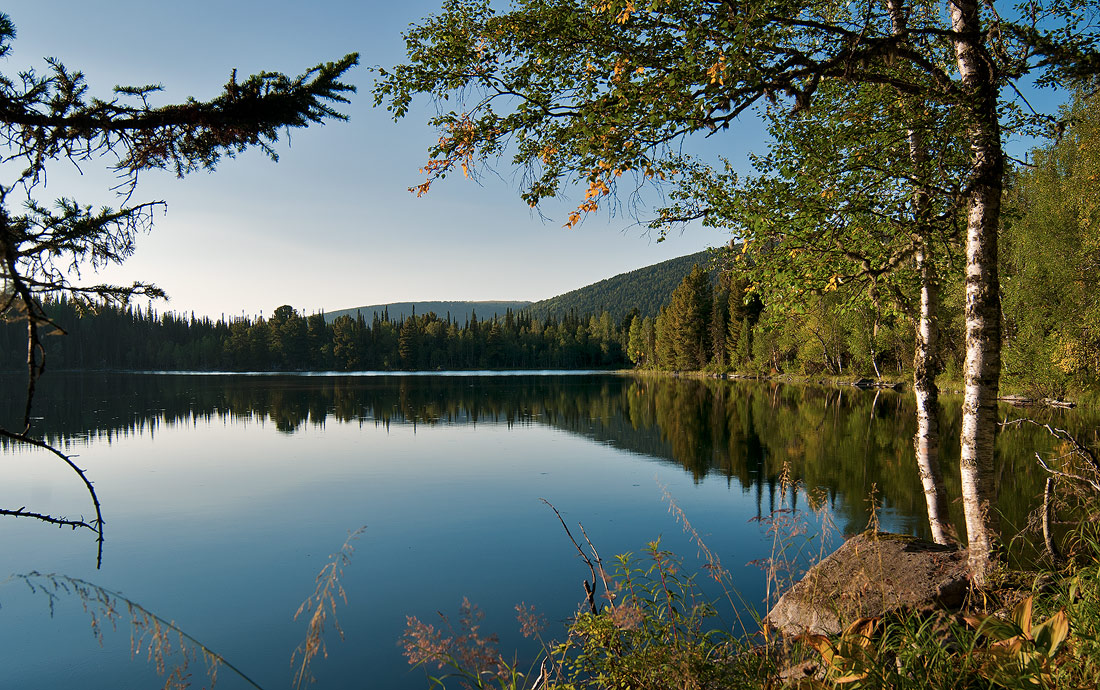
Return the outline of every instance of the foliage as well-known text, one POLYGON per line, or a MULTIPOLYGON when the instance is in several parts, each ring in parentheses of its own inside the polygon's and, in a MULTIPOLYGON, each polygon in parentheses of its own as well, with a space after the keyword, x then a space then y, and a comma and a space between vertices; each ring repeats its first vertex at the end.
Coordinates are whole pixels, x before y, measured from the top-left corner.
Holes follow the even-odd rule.
MULTIPOLYGON (((996 399, 1000 384, 1001 332, 997 241, 1006 155, 1002 133, 1033 132, 1051 120, 1022 109, 1009 97, 1019 80, 1032 76, 1045 85, 1098 72, 1100 37, 1095 31, 1095 3, 1071 0, 1026 3, 1010 14, 974 0, 954 0, 949 11, 928 2, 791 3, 769 0, 743 5, 696 0, 636 4, 631 0, 527 0, 499 13, 488 0, 455 0, 406 34, 408 62, 380 72, 373 93, 398 119, 406 114, 414 97, 424 93, 442 107, 429 124, 440 131, 417 195, 454 169, 477 176, 476 164, 512 153, 511 165, 523 171, 522 196, 531 206, 579 186, 585 195, 565 223, 570 228, 614 198, 624 174, 640 186, 649 180, 683 179, 688 213, 675 206, 660 210, 653 226, 664 232, 671 224, 709 217, 715 186, 706 183, 715 161, 694 159, 680 146, 689 135, 727 129, 739 115, 767 100, 783 102, 780 123, 788 128, 801 111, 844 112, 862 97, 846 91, 870 89, 869 103, 897 102, 899 113, 888 113, 886 132, 897 135, 911 125, 940 127, 949 143, 964 133, 968 151, 962 166, 939 184, 966 204, 966 416, 960 461, 971 571, 981 583, 992 564, 997 523, 990 506, 997 491, 992 473, 996 399), (929 103, 945 117, 927 117, 929 103)), ((882 239, 905 235, 881 232, 882 223, 856 210, 855 223, 845 223, 840 236, 872 226, 854 242, 865 264, 886 254, 891 264, 906 253, 882 239)), ((870 189, 865 171, 877 167, 903 179, 874 147, 867 168, 849 151, 837 163, 843 168, 863 168, 856 182, 870 189)), ((810 183, 827 200, 838 174, 810 183)), ((928 176, 907 166, 917 190, 925 189, 928 176)), ((735 240, 740 227, 757 219, 735 218, 735 240)), ((673 352, 674 367, 684 366, 683 358, 673 352)), ((781 217, 791 212, 782 205, 773 211, 781 217)), ((840 282, 835 272, 824 287, 840 282)))
MULTIPOLYGON (((531 676, 516 675, 506 687, 555 688, 743 688, 782 687, 812 690, 831 688, 1051 688, 1068 690, 1094 686, 1100 677, 1100 656, 1096 655, 1100 612, 1100 543, 1095 538, 1095 527, 1083 523, 1077 530, 1079 550, 1071 570, 1044 573, 1055 582, 1029 593, 1009 612, 978 612, 957 614, 941 610, 900 610, 881 617, 856 619, 838 636, 806 635, 760 646, 730 635, 714 616, 714 606, 698 599, 698 585, 680 570, 681 562, 652 543, 641 561, 628 554, 618 557, 615 572, 609 575, 611 597, 599 613, 582 611, 569 623, 564 642, 550 644, 539 676, 533 684, 521 682, 531 676)), ((497 668, 501 657, 494 647, 491 656, 481 659, 470 651, 483 649, 480 645, 459 652, 450 638, 443 639, 431 628, 411 618, 407 639, 436 641, 412 647, 418 662, 452 664, 459 679, 477 677, 471 670, 497 668)), ((442 688, 447 678, 433 679, 442 688)), ((999 593, 1012 597, 1013 589, 999 593)))
POLYGON ((291 667, 300 658, 299 667, 294 677, 295 690, 314 682, 310 669, 312 662, 319 654, 326 659, 328 655, 324 639, 325 626, 331 616, 333 626, 341 638, 344 637, 336 615, 337 597, 347 606, 347 597, 340 580, 354 550, 353 542, 366 530, 365 526, 350 533, 340 550, 330 555, 328 563, 321 569, 316 577, 316 587, 314 593, 305 599, 293 616, 295 620, 304 613, 308 613, 307 633, 304 640, 291 656, 291 667))
MULTIPOLYGON (((528 675, 519 671, 514 663, 507 662, 497 649, 498 639, 495 634, 483 635, 480 630, 483 614, 476 605, 464 598, 460 609, 458 630, 454 628, 448 617, 440 613, 441 628, 422 622, 414 616, 407 617, 407 626, 401 642, 405 655, 413 666, 435 666, 440 670, 447 668, 447 672, 440 676, 428 676, 432 687, 447 688, 449 681, 454 680, 463 688, 484 688, 497 687, 504 690, 527 687, 525 681, 528 675)), ((520 625, 529 626, 527 611, 518 605, 520 625)), ((530 687, 539 687, 537 682, 530 687)))
POLYGON ((183 690, 191 685, 191 663, 201 659, 211 688, 216 683, 219 667, 224 666, 250 686, 262 690, 259 685, 232 663, 193 637, 178 626, 119 593, 81 579, 53 573, 31 572, 12 576, 12 580, 23 581, 33 593, 41 593, 47 600, 51 614, 62 597, 76 597, 89 617, 93 634, 102 645, 106 628, 116 629, 121 622, 130 626, 131 655, 136 658, 143 656, 154 665, 157 673, 165 678, 164 690, 183 690))
MULTIPOLYGON (((507 662, 497 649, 496 636, 481 634, 477 607, 463 600, 457 631, 442 613, 440 629, 410 617, 402 643, 411 664, 450 669, 444 676, 428 676, 432 687, 445 688, 451 680, 461 687, 539 688, 569 690, 585 688, 682 688, 751 687, 769 669, 769 656, 750 653, 742 642, 723 632, 713 605, 707 602, 693 577, 684 576, 679 558, 660 548, 659 541, 648 544, 643 559, 629 554, 617 555, 614 571, 603 575, 609 588, 608 603, 598 612, 582 611, 570 622, 565 641, 547 643, 529 673, 518 672, 515 662, 507 662), (532 671, 540 661, 542 666, 537 674, 532 671)), ((521 605, 517 607, 525 634, 533 632, 531 612, 521 605)))
POLYGON ((714 305, 711 278, 696 264, 673 293, 665 311, 669 321, 664 335, 670 340, 674 369, 697 370, 704 368, 713 350, 709 337, 714 305))
POLYGON ((880 662, 875 655, 875 649, 873 636, 880 619, 862 618, 851 623, 835 640, 823 635, 807 635, 804 639, 820 656, 826 665, 826 681, 837 685, 854 683, 865 680, 871 673, 871 667, 880 662))
MULTIPOLYGON (((129 205, 141 172, 165 168, 180 177, 200 169, 213 170, 219 162, 255 146, 276 160, 275 145, 282 131, 347 118, 335 109, 356 89, 340 79, 358 62, 358 54, 349 54, 335 62, 319 64, 295 78, 267 71, 239 81, 234 70, 221 95, 205 103, 192 98, 181 104, 153 105, 159 86, 116 86, 111 100, 89 96, 85 76, 50 57, 42 74, 29 70, 14 76, 0 74, 0 144, 10 179, 0 183, 0 325, 16 323, 24 325, 23 347, 11 350, 25 352, 26 390, 22 421, 9 428, 0 427, 0 438, 49 450, 79 476, 95 508, 95 519, 75 521, 30 511, 4 509, 2 514, 89 529, 96 532, 101 557, 104 525, 100 502, 90 480, 71 458, 32 435, 34 389, 46 366, 41 331, 62 332, 43 309, 43 300, 61 296, 80 306, 126 302, 134 296, 163 297, 163 291, 148 283, 136 282, 129 286, 81 285, 81 272, 123 262, 133 253, 136 234, 151 228, 153 210, 164 205, 162 201, 129 205), (119 178, 120 208, 95 210, 70 198, 59 198, 52 208, 36 199, 36 189, 45 187, 48 167, 61 160, 80 165, 106 159, 119 178)), ((16 29, 9 16, 0 12, 0 58, 11 51, 16 29)))
MULTIPOLYGON (((954 54, 945 31, 945 13, 922 2, 907 8, 908 30, 896 31, 893 14, 882 3, 822 3, 792 7, 780 1, 733 7, 696 0, 636 4, 628 1, 524 0, 502 11, 484 0, 451 0, 436 14, 407 31, 408 62, 378 71, 374 100, 399 118, 407 115, 414 98, 423 93, 442 107, 430 123, 440 134, 429 152, 425 182, 411 189, 420 195, 453 170, 477 177, 481 163, 503 157, 523 173, 521 197, 531 205, 578 188, 585 198, 569 216, 569 226, 614 198, 623 177, 628 191, 650 180, 691 176, 693 163, 675 143, 690 133, 715 133, 736 123, 739 115, 764 102, 781 103, 797 112, 834 104, 824 95, 833 84, 885 88, 876 98, 900 99, 903 109, 919 94, 956 113, 970 112, 975 95, 952 79, 954 54)), ((997 23, 1000 45, 982 46, 998 64, 1002 78, 1018 78, 1039 66, 1048 69, 1047 80, 1095 65, 1095 40, 1085 16, 1072 15, 1077 3, 1032 4, 1015 23, 1003 15, 985 18, 997 23), (1067 23, 1061 33, 1038 21, 1049 12, 1067 23)), ((659 227, 685 218, 671 209, 659 217, 659 227)), ((704 198, 709 188, 697 185, 695 194, 704 198)))
POLYGON ((996 616, 978 615, 966 617, 967 622, 977 629, 979 633, 993 640, 989 646, 981 650, 978 656, 981 660, 980 672, 997 685, 1009 687, 1021 685, 1047 686, 1052 679, 1052 664, 1062 645, 1070 634, 1069 620, 1064 608, 1042 622, 1033 621, 1034 596, 1028 596, 1015 607, 1011 617, 1004 619, 996 616))
POLYGON ((1100 96, 1082 87, 1065 113, 1070 124, 1060 141, 1033 152, 1032 165, 1016 174, 1007 199, 1010 219, 1002 233, 1006 324, 1005 377, 1045 397, 1059 397, 1069 388, 1094 387, 1100 380, 1100 309, 1095 298, 1100 286, 1100 210, 1095 199, 1100 198, 1100 96))
POLYGON ((614 569, 610 576, 611 600, 601 613, 581 612, 572 623, 567 639, 551 649, 550 656, 561 676, 552 686, 563 688, 637 687, 653 689, 723 687, 736 671, 724 662, 738 645, 715 621, 717 611, 704 597, 692 577, 684 575, 680 561, 669 552, 661 549, 659 541, 648 544, 643 559, 635 559, 630 553, 616 556, 614 569))
POLYGON ((672 194, 677 203, 666 212, 676 217, 701 216, 705 225, 733 231, 742 244, 733 254, 736 267, 767 292, 769 305, 796 313, 809 293, 836 293, 844 296, 836 311, 854 302, 889 313, 911 312, 919 300, 913 258, 918 249, 946 260, 958 259, 962 202, 961 181, 969 168, 959 126, 942 107, 932 103, 914 105, 899 97, 892 84, 844 85, 829 83, 816 90, 816 107, 789 114, 773 107, 766 111, 770 140, 768 154, 751 156, 755 173, 744 180, 727 165, 723 171, 699 164, 672 194))

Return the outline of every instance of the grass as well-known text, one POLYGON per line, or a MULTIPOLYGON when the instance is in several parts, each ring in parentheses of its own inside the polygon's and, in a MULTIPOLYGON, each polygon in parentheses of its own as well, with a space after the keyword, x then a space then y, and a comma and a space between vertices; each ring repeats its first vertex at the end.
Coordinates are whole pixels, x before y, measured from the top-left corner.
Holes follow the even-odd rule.
MULTIPOLYGON (((999 587, 972 593, 962 611, 935 609, 899 611, 853 621, 840 635, 782 637, 762 624, 727 615, 736 608, 736 592, 727 581, 718 602, 704 596, 698 577, 726 581, 728 574, 672 500, 670 508, 699 547, 704 564, 698 573, 688 573, 682 560, 653 541, 638 555, 620 554, 605 577, 604 605, 595 613, 583 605, 556 641, 546 642, 528 672, 521 672, 488 644, 475 649, 493 649, 486 658, 440 643, 416 645, 409 657, 414 664, 449 669, 449 674, 429 677, 432 687, 486 687, 572 690, 616 688, 659 690, 762 688, 947 688, 1044 688, 1071 690, 1100 687, 1100 523, 1084 519, 1071 535, 1062 565, 1026 574, 1005 572, 999 587)), ((771 591, 795 582, 811 549, 805 528, 807 518, 822 519, 825 511, 796 512, 783 508, 767 520, 776 545, 763 567, 771 591)), ((1100 503, 1094 495, 1080 514, 1096 516, 1100 503)), ((422 624, 410 618, 410 633, 423 635, 422 624)))
MULTIPOLYGON (((1065 542, 1062 563, 1027 575, 1005 572, 999 587, 973 593, 963 611, 909 610, 854 621, 839 635, 780 636, 760 620, 739 615, 745 608, 717 554, 709 550, 666 490, 670 510, 699 549, 702 565, 694 571, 656 540, 637 553, 614 556, 608 569, 585 537, 592 563, 592 590, 600 589, 596 611, 586 600, 555 638, 544 638, 545 621, 525 604, 516 607, 519 629, 540 642, 541 653, 522 662, 501 652, 497 635, 482 630, 482 614, 476 605, 464 599, 454 620, 445 615, 427 623, 410 616, 401 644, 410 663, 425 669, 429 688, 497 688, 501 690, 601 690, 606 689, 685 690, 759 688, 944 688, 1044 688, 1070 690, 1100 687, 1100 520, 1100 499, 1086 494, 1076 513, 1085 517, 1065 542), (708 581, 719 583, 722 595, 714 598, 708 581)), ((259 688, 231 663, 175 626, 117 593, 71 578, 33 573, 20 577, 52 603, 61 595, 77 595, 92 619, 93 632, 122 621, 132 627, 134 656, 147 656, 165 679, 165 689, 190 686, 189 663, 201 658, 211 687, 223 667, 259 688)), ((771 555, 760 564, 769 583, 769 604, 828 549, 815 535, 828 529, 828 511, 811 499, 808 510, 779 509, 764 521, 775 543, 771 555)), ((318 573, 315 590, 297 611, 308 622, 304 641, 294 655, 292 686, 301 687, 311 684, 310 666, 325 656, 325 628, 340 630, 336 615, 339 601, 346 601, 340 581, 360 531, 353 533, 318 573)))

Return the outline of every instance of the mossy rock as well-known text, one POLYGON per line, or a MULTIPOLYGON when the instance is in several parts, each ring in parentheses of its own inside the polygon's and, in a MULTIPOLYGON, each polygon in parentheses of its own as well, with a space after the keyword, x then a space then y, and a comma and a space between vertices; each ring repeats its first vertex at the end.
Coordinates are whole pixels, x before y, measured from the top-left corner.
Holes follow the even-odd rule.
POLYGON ((964 550, 923 541, 907 535, 869 532, 850 538, 834 553, 815 566, 781 598, 767 616, 768 623, 788 636, 808 632, 818 634, 839 634, 850 622, 863 617, 874 617, 901 609, 922 609, 931 606, 954 608, 961 604, 968 588, 967 554, 964 550))

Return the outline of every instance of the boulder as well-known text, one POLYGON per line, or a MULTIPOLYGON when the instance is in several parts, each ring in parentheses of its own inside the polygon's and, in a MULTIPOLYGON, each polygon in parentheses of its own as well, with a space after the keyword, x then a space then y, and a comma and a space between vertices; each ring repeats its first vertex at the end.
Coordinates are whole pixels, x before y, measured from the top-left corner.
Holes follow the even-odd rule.
POLYGON ((810 633, 831 635, 840 633, 854 620, 864 617, 876 617, 897 609, 919 609, 935 606, 954 608, 961 604, 968 587, 967 555, 965 550, 939 545, 903 535, 867 532, 849 539, 835 552, 814 567, 778 601, 767 617, 768 624, 787 635, 810 633))

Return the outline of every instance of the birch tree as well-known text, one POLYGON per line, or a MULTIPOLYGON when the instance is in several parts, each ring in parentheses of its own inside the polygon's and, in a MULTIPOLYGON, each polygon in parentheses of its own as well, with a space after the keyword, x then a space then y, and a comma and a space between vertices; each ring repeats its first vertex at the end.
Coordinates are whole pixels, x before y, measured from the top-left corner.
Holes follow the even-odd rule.
MULTIPOLYGON (((959 184, 966 202, 967 358, 962 462, 965 512, 974 582, 985 583, 995 548, 994 488, 991 475, 1000 348, 996 236, 1004 163, 1002 117, 1014 127, 1043 125, 1043 118, 1024 118, 1011 108, 1011 85, 1031 75, 1051 84, 1096 71, 1098 64, 1097 7, 1086 0, 1038 0, 1011 11, 997 3, 957 0, 915 8, 899 30, 888 6, 872 0, 852 3, 827 2, 674 0, 521 0, 498 13, 487 0, 449 0, 440 12, 407 31, 408 62, 379 72, 373 95, 398 118, 406 116, 414 97, 425 94, 440 107, 430 123, 440 132, 413 192, 421 194, 452 171, 477 178, 489 163, 503 163, 520 171, 521 197, 532 207, 553 196, 575 192, 584 196, 565 220, 569 227, 641 186, 677 178, 694 168, 680 144, 688 137, 735 129, 741 115, 769 101, 794 113, 813 109, 819 90, 828 85, 883 85, 907 99, 919 99, 946 109, 962 124, 970 162, 959 184)), ((672 214, 658 217, 658 223, 680 220, 672 214)))

